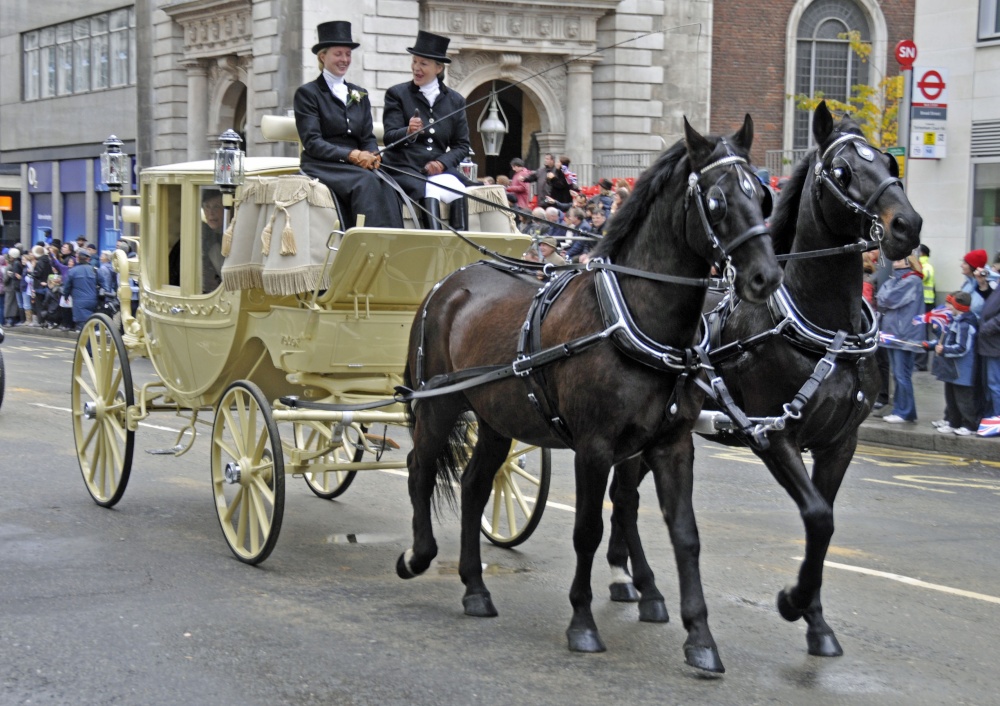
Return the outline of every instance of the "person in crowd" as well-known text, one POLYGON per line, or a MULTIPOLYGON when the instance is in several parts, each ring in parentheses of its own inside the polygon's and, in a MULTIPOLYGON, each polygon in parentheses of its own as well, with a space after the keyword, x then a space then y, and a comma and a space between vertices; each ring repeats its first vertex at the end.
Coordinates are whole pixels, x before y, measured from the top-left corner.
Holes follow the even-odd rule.
MULTIPOLYGON (((891 368, 888 350, 880 344, 875 351, 875 361, 880 373, 881 382, 879 391, 873 404, 873 410, 877 411, 883 409, 890 401, 890 387, 891 368)), ((872 308, 873 311, 877 311, 876 293, 878 285, 877 278, 877 263, 879 256, 879 250, 863 253, 863 276, 862 295, 872 308)))
POLYGON ((598 181, 599 192, 587 202, 599 205, 605 212, 606 217, 610 215, 612 205, 614 200, 613 195, 613 184, 611 179, 603 178, 598 181))
POLYGON ((538 243, 538 250, 541 261, 547 263, 555 265, 562 265, 567 263, 566 259, 560 254, 557 240, 554 237, 548 236, 541 239, 538 243))
POLYGON ((988 257, 986 251, 982 249, 978 249, 969 252, 964 255, 960 264, 962 274, 966 278, 960 290, 970 293, 971 301, 971 311, 978 316, 982 309, 986 298, 991 292, 988 275, 985 270, 988 257))
POLYGON ((506 188, 507 194, 513 194, 516 198, 516 208, 528 211, 530 203, 530 191, 526 180, 530 172, 525 167, 522 158, 514 158, 510 164, 513 174, 510 183, 506 188))
MULTIPOLYGON (((567 235, 575 237, 585 236, 590 234, 592 226, 586 220, 585 210, 575 207, 567 210, 565 221, 567 225, 579 232, 567 231, 567 235)), ((590 251, 593 245, 593 241, 586 239, 572 240, 570 245, 565 253, 566 259, 572 261, 579 261, 580 256, 590 251)), ((602 210, 598 205, 598 210, 602 210)))
POLYGON ((525 181, 529 183, 536 183, 536 188, 537 204, 540 205, 546 203, 546 198, 550 196, 548 182, 550 173, 552 173, 555 167, 555 156, 551 153, 544 154, 542 163, 535 171, 525 175, 525 181))
POLYGON ((982 379, 985 383, 985 399, 982 407, 983 417, 1000 417, 1000 287, 990 294, 981 311, 976 342, 976 350, 979 356, 982 373, 982 379))
POLYGON ((98 307, 98 288, 95 268, 90 263, 90 255, 86 249, 82 248, 76 253, 77 263, 69 271, 63 282, 63 296, 72 299, 72 317, 74 325, 77 329, 82 328, 83 324, 98 307))
POLYGON ((21 265, 21 252, 15 247, 11 247, 6 254, 6 265, 4 269, 4 309, 3 316, 5 325, 13 327, 19 325, 20 321, 19 293, 21 265))
POLYGON ((202 262, 202 293, 208 293, 213 291, 221 285, 221 272, 224 260, 221 250, 223 235, 224 209, 221 190, 207 189, 202 192, 202 235, 201 240, 202 262))
POLYGON ((917 417, 912 380, 913 365, 917 348, 923 341, 923 325, 913 323, 914 318, 923 314, 922 277, 919 271, 919 261, 911 254, 906 259, 894 261, 891 276, 881 285, 876 297, 879 310, 882 315, 881 330, 890 337, 884 344, 889 350, 893 377, 895 385, 892 412, 881 419, 888 423, 916 422, 917 417))
POLYGON ((75 253, 75 247, 73 243, 67 242, 61 245, 59 249, 58 259, 63 265, 67 264, 70 258, 72 258, 75 253))
POLYGON ((358 216, 365 215, 365 226, 374 227, 403 228, 402 213, 392 183, 378 172, 381 160, 378 154, 370 101, 367 92, 360 86, 347 82, 344 78, 351 64, 353 49, 360 45, 351 38, 351 23, 343 21, 332 21, 318 25, 318 42, 312 47, 321 71, 320 76, 297 89, 293 101, 296 126, 302 144, 301 169, 308 176, 319 179, 339 200, 347 226, 353 226, 358 216))
POLYGON ((628 188, 624 186, 620 186, 614 191, 612 203, 608 216, 609 218, 615 214, 627 200, 630 194, 630 192, 628 188))
POLYGON ((560 225, 561 221, 561 212, 553 206, 549 206, 545 211, 545 217, 548 222, 548 229, 545 234, 554 238, 562 238, 565 234, 565 229, 560 225))
POLYGON ((468 208, 462 192, 470 185, 458 168, 471 150, 464 97, 444 83, 444 68, 452 60, 446 55, 450 38, 420 30, 413 47, 406 49, 412 56, 411 66, 412 80, 389 88, 385 96, 384 123, 385 165, 392 167, 391 174, 411 199, 421 204, 425 229, 440 229, 441 200, 449 204, 449 225, 456 230, 468 230, 468 208))
POLYGON ((545 208, 537 207, 530 212, 532 217, 526 220, 526 228, 521 232, 534 237, 541 236, 548 233, 549 226, 545 208))
POLYGON ((577 189, 575 177, 569 170, 570 158, 566 155, 561 155, 556 159, 554 168, 546 176, 548 183, 548 196, 553 202, 562 203, 572 203, 572 196, 571 191, 577 189))
POLYGON ((117 299, 117 282, 118 278, 112 262, 113 251, 108 250, 101 253, 99 257, 99 265, 96 272, 99 291, 99 302, 102 303, 109 299, 117 299))
MULTIPOLYGON (((934 268, 930 261, 930 248, 921 242, 918 248, 920 254, 919 259, 923 276, 923 289, 925 312, 929 312, 936 306, 936 299, 934 273, 934 268)), ((918 371, 926 371, 928 367, 929 351, 919 352, 914 366, 918 371)), ((925 338, 929 340, 935 335, 931 326, 928 322, 925 326, 925 338)))
POLYGON ((953 318, 934 349, 936 354, 933 369, 935 377, 944 382, 945 404, 944 419, 932 423, 940 433, 953 433, 960 436, 968 436, 974 434, 979 425, 978 408, 974 386, 975 366, 975 342, 977 326, 977 316, 970 311, 971 297, 967 292, 957 291, 946 296, 946 306, 953 318))

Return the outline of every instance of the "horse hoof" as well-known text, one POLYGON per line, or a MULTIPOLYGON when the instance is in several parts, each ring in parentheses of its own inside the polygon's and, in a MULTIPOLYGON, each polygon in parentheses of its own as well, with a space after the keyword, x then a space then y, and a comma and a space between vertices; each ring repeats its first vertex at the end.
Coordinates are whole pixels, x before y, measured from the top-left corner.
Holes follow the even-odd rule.
POLYGON ((797 608, 792 604, 789 598, 789 594, 790 588, 780 590, 777 596, 777 608, 781 616, 786 620, 790 622, 794 622, 800 619, 804 615, 804 611, 797 608))
POLYGON ((570 651, 590 653, 597 653, 606 651, 606 648, 596 629, 571 628, 566 631, 570 651))
POLYGON ((639 601, 639 595, 633 583, 613 583, 609 585, 610 595, 611 601, 618 602, 626 602, 633 603, 639 601))
POLYGON ((830 657, 838 657, 843 655, 843 650, 833 632, 813 634, 815 633, 807 633, 808 654, 813 656, 830 657))
POLYGON ((685 663, 700 670, 714 674, 721 674, 725 673, 725 669, 722 663, 716 648, 711 647, 685 646, 685 663))
POLYGON ((396 570, 398 577, 405 579, 410 579, 416 577, 417 574, 413 573, 410 569, 407 561, 409 552, 405 552, 397 559, 396 570))
POLYGON ((639 606, 639 619, 642 622, 659 623, 669 623, 669 616, 663 598, 640 601, 639 606))
POLYGON ((484 594, 477 593, 464 596, 462 600, 465 614, 474 617, 497 617, 498 613, 488 593, 484 594))

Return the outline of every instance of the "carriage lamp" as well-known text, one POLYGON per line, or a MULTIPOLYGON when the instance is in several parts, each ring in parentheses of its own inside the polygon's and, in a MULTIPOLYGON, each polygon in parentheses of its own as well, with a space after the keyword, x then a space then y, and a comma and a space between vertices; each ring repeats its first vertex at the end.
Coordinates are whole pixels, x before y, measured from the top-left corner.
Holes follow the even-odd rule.
POLYGON ((503 139, 508 130, 506 117, 498 101, 494 82, 490 94, 490 99, 487 106, 481 114, 478 124, 478 129, 482 137, 485 154, 489 156, 498 156, 503 139))
POLYGON ((465 178, 473 182, 477 182, 478 166, 472 159, 474 152, 470 149, 468 155, 459 163, 459 168, 465 178))
POLYGON ((244 152, 240 149, 241 137, 233 129, 229 129, 219 136, 220 145, 215 154, 214 180, 222 192, 223 208, 223 232, 227 228, 228 215, 234 204, 234 194, 237 187, 244 183, 244 152))
POLYGON ((122 151, 123 142, 113 134, 103 143, 106 149, 101 155, 101 174, 102 182, 109 188, 113 209, 113 229, 118 232, 118 212, 123 186, 123 180, 128 173, 130 165, 130 159, 128 154, 122 151))

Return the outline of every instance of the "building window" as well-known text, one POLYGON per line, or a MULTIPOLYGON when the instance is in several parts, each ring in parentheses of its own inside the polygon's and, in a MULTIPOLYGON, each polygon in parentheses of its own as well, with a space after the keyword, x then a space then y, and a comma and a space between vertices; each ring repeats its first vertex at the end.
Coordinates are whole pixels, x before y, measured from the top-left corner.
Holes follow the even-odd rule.
POLYGON ((991 257, 1000 250, 1000 162, 995 163, 980 163, 974 165, 973 201, 972 210, 972 239, 973 247, 986 249, 991 257))
MULTIPOLYGON (((852 30, 858 31, 863 41, 871 42, 871 31, 864 13, 855 3, 848 0, 819 0, 808 7, 802 15, 797 30, 795 78, 795 93, 814 96, 821 92, 826 97, 848 103, 852 86, 868 83, 868 65, 861 62, 847 40, 838 36, 852 30)), ((811 143, 810 112, 796 109, 794 115, 793 149, 807 149, 811 143)))
POLYGON ((978 39, 983 40, 1000 39, 1000 0, 980 0, 980 9, 979 13, 980 17, 978 39))
POLYGON ((119 87, 135 84, 136 69, 135 32, 135 15, 133 7, 109 12, 26 32, 22 35, 24 100, 28 101, 119 87))

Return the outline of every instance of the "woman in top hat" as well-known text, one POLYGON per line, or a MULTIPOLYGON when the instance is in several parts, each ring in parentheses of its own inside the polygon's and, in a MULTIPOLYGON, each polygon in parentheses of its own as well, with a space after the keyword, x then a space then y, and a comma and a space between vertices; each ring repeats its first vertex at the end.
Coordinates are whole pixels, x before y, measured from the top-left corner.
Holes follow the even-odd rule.
POLYGON ((451 63, 445 52, 451 39, 420 30, 415 45, 407 50, 413 57, 411 64, 413 81, 392 86, 386 93, 383 118, 386 166, 392 166, 390 173, 412 199, 422 204, 425 211, 425 228, 439 228, 439 200, 450 203, 450 225, 459 230, 467 230, 467 210, 464 198, 427 182, 428 177, 456 191, 464 191, 464 186, 471 185, 459 172, 459 164, 470 152, 469 132, 465 110, 466 102, 462 96, 445 85, 442 79, 445 64, 451 63))
POLYGON ((359 44, 352 41, 350 22, 334 21, 318 25, 318 43, 312 47, 322 73, 317 79, 301 86, 294 95, 294 110, 297 130, 302 144, 301 169, 304 173, 323 182, 337 198, 344 209, 345 227, 353 226, 359 215, 365 215, 365 226, 402 228, 402 216, 399 203, 390 180, 378 171, 380 157, 376 155, 377 143, 373 130, 372 109, 367 93, 363 88, 345 81, 344 77, 351 63, 351 53, 359 44))

